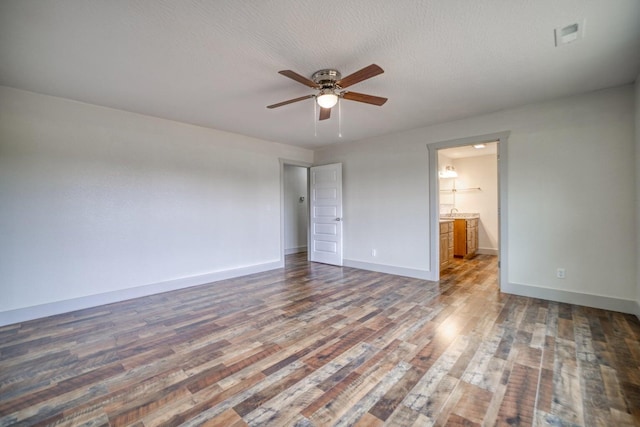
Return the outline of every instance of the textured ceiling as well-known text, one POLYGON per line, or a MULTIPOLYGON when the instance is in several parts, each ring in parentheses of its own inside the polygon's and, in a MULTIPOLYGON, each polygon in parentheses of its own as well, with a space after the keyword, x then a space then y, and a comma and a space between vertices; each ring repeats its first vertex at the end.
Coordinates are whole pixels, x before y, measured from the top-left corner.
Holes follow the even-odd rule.
POLYGON ((309 1, 305 0, 217 1, 1 0, 0 5, 0 84, 27 90, 311 148, 386 134, 539 101, 633 82, 640 69, 640 1, 636 0, 402 0, 309 1), (264 106, 313 93, 311 89, 276 73, 287 68, 307 76, 322 68, 336 68, 345 75, 373 63, 380 65, 386 72, 349 89, 390 98, 382 108, 346 100, 342 102, 342 138, 338 137, 338 115, 335 109, 331 119, 317 123, 312 99, 268 111, 264 106), (585 32, 581 41, 555 48, 553 30, 576 22, 584 24, 585 32))

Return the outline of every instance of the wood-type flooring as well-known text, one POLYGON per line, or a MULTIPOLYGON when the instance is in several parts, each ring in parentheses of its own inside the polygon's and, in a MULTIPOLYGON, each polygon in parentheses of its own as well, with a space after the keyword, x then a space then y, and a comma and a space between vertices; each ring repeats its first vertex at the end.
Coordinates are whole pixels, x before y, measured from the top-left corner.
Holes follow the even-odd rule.
POLYGON ((499 293, 495 257, 483 255, 464 261, 457 260, 438 283, 307 262, 304 253, 287 257, 287 268, 16 324, 0 328, 0 426, 17 425, 153 426, 164 425, 211 426, 481 426, 640 426, 640 321, 631 315, 499 293))

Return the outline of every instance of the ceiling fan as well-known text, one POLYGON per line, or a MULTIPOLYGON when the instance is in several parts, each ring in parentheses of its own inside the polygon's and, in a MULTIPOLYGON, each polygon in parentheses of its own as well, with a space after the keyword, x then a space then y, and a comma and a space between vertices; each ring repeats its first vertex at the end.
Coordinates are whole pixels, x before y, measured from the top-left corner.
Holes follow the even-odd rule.
POLYGON ((311 98, 315 98, 317 103, 320 107, 319 120, 325 120, 330 118, 331 108, 337 104, 339 98, 381 106, 387 101, 387 98, 354 92, 342 90, 350 86, 385 72, 382 68, 375 64, 372 64, 343 78, 340 72, 334 69, 325 69, 315 72, 310 79, 307 78, 291 70, 285 70, 279 71, 279 73, 300 83, 319 91, 317 94, 312 94, 270 105, 266 107, 272 109, 311 98))

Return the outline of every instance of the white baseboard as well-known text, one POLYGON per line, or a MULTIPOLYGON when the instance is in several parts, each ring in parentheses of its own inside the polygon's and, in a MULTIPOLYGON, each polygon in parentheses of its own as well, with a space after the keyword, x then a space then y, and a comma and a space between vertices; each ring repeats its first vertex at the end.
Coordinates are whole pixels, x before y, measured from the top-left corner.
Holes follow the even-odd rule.
POLYGON ((635 314, 640 317, 639 313, 640 307, 637 301, 616 298, 599 295, 589 294, 528 285, 508 283, 501 286, 501 291, 507 293, 559 302, 585 306, 614 311, 631 314, 635 314))
POLYGON ((218 281, 276 269, 284 267, 284 262, 280 260, 272 262, 211 273, 172 280, 93 295, 6 311, 0 312, 0 327, 11 324, 98 306, 164 292, 196 286, 218 281))
POLYGON ((634 313, 639 320, 640 320, 640 301, 635 301, 635 311, 634 313))
POLYGON ((490 248, 478 248, 476 252, 478 254, 491 255, 495 255, 495 256, 499 255, 499 251, 498 249, 490 248))
POLYGON ((427 280, 431 280, 432 274, 430 271, 415 269, 379 264, 347 259, 343 259, 343 265, 347 267, 357 268, 359 269, 384 273, 408 277, 427 280))
POLYGON ((305 245, 306 246, 301 246, 293 248, 289 248, 285 249, 285 255, 295 254, 296 253, 307 252, 307 246, 305 245))

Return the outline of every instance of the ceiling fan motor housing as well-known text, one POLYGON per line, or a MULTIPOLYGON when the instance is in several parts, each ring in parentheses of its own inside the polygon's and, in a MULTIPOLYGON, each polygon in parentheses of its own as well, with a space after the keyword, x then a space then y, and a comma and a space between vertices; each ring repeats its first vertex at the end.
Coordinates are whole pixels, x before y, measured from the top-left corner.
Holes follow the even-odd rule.
POLYGON ((336 82, 340 80, 342 76, 339 71, 332 69, 324 69, 316 72, 312 75, 312 80, 316 83, 321 86, 322 89, 332 89, 337 88, 336 82))

